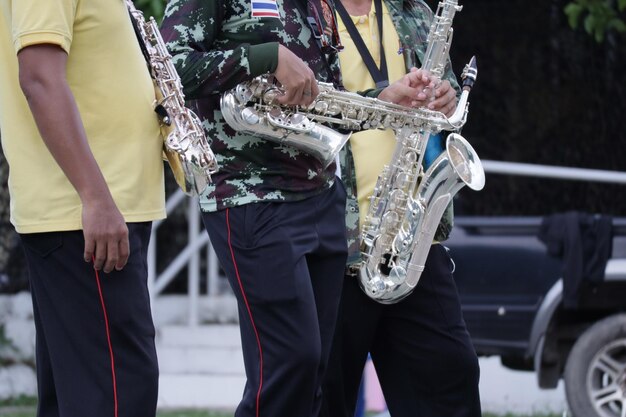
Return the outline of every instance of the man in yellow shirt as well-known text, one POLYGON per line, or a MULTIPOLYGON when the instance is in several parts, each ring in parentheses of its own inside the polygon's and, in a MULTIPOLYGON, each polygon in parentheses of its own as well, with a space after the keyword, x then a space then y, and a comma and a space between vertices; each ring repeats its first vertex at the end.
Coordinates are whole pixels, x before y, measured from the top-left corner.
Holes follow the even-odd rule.
POLYGON ((0 124, 3 148, 10 167, 11 221, 20 235, 27 257, 37 336, 38 417, 57 416, 155 416, 158 372, 147 284, 146 256, 152 220, 164 218, 163 166, 158 122, 152 110, 154 90, 123 0, 0 0, 0 124))
MULTIPOLYGON (((383 166, 390 163, 396 144, 396 139, 392 130, 372 130, 353 134, 341 154, 341 171, 347 194, 346 221, 349 239, 348 265, 341 299, 339 316, 323 393, 322 417, 354 417, 361 376, 369 353, 372 358, 391 417, 481 417, 478 385, 479 373, 478 362, 462 316, 460 302, 452 275, 452 262, 445 248, 436 241, 431 247, 419 282, 411 294, 395 304, 381 304, 369 298, 359 287, 358 278, 351 267, 360 262, 359 233, 369 209, 369 201, 383 166)), ((337 0, 334 5, 338 11, 339 33, 345 49, 339 55, 342 73, 351 75, 343 79, 346 90, 365 91, 374 96, 384 85, 400 78, 413 67, 420 67, 425 51, 432 12, 422 0, 337 0)), ((451 116, 456 108, 456 81, 449 67, 430 100, 415 103, 451 116)), ((452 226, 452 211, 450 206, 442 218, 434 239, 440 243, 446 239, 452 226)), ((431 136, 424 157, 425 165, 430 164, 442 150, 439 136, 431 136)))

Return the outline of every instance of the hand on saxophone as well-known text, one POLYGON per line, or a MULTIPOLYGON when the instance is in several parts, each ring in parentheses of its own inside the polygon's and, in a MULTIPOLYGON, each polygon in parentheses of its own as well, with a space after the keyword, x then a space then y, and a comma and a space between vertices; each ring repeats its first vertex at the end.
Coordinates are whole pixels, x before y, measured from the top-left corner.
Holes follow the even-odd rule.
POLYGON ((378 99, 407 107, 411 106, 415 107, 416 103, 426 103, 429 96, 429 91, 433 89, 435 85, 435 78, 430 75, 427 71, 414 68, 402 78, 387 87, 379 94, 378 99))
POLYGON ((278 56, 278 64, 274 76, 281 84, 284 90, 285 94, 277 98, 278 102, 283 105, 296 105, 307 106, 312 103, 319 93, 319 91, 314 73, 305 62, 283 45, 279 45, 278 56))
POLYGON ((452 87, 448 80, 440 80, 436 84, 434 91, 427 103, 424 103, 428 109, 441 112, 448 117, 452 117, 457 105, 457 99, 456 92, 452 87))
POLYGON ((456 108, 457 102, 456 92, 452 87, 448 80, 442 80, 433 76, 427 71, 413 67, 407 76, 415 84, 410 84, 417 88, 422 88, 422 92, 417 99, 412 101, 410 107, 426 107, 431 110, 441 112, 447 117, 452 116, 456 108), (424 83, 425 76, 430 77, 431 82, 427 85, 420 87, 420 82, 424 83), (419 76, 416 82, 414 76, 419 76))

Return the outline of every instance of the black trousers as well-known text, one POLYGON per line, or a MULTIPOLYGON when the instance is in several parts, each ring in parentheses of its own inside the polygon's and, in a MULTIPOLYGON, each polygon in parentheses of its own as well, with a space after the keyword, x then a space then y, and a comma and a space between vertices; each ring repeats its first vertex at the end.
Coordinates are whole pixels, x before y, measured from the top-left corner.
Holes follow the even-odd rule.
POLYGON ((338 181, 332 188, 315 197, 298 202, 280 203, 254 203, 203 215, 204 222, 221 264, 224 269, 238 301, 241 337, 247 381, 241 402, 235 413, 235 417, 317 417, 321 403, 321 385, 328 358, 335 325, 347 252, 344 221, 345 191, 338 181))
POLYGON ((151 223, 128 223, 131 254, 127 265, 120 271, 113 271, 107 274, 93 270, 93 264, 83 261, 84 241, 82 231, 20 234, 28 264, 36 330, 36 356, 38 391, 38 417, 155 417, 156 411, 158 380, 158 368, 154 341, 155 331, 152 320, 147 285, 147 267, 146 258, 151 229, 151 223))
POLYGON ((444 246, 437 244, 432 246, 420 280, 412 293, 405 299, 395 304, 383 305, 372 300, 361 290, 356 277, 346 277, 341 302, 339 319, 323 392, 323 417, 354 417, 359 386, 367 356, 370 351, 391 417, 481 417, 478 385, 479 375, 478 361, 463 320, 457 290, 452 276, 451 261, 444 246))

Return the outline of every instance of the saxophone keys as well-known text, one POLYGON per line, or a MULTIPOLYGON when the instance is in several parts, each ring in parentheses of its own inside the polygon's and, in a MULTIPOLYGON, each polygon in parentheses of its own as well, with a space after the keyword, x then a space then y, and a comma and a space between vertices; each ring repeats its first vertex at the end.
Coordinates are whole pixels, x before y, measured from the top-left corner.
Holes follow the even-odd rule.
POLYGON ((245 108, 241 113, 243 119, 247 124, 251 125, 255 125, 259 123, 260 119, 259 115, 255 111, 250 108, 245 108))

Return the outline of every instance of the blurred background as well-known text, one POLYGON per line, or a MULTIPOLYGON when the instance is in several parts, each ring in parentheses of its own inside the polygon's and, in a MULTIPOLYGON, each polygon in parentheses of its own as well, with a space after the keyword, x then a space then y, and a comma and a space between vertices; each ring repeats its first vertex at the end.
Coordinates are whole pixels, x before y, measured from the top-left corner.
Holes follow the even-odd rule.
MULTIPOLYGON (((626 52, 624 30, 624 0, 619 13, 617 1, 561 0, 522 1, 471 0, 463 3, 465 8, 455 16, 451 57, 457 75, 472 55, 477 55, 479 71, 477 83, 470 97, 470 114, 462 133, 472 144, 482 159, 622 171, 626 171, 626 161, 620 151, 624 143, 625 129, 621 124, 626 106, 626 89, 623 82, 626 71, 626 52)), ((626 205, 619 196, 623 193, 623 186, 574 181, 570 182, 490 176, 484 189, 479 193, 463 192, 456 210, 474 214, 540 215, 569 210, 609 213, 617 216, 626 214, 626 205)), ((430 0, 431 7, 436 7, 437 2, 430 0)))

